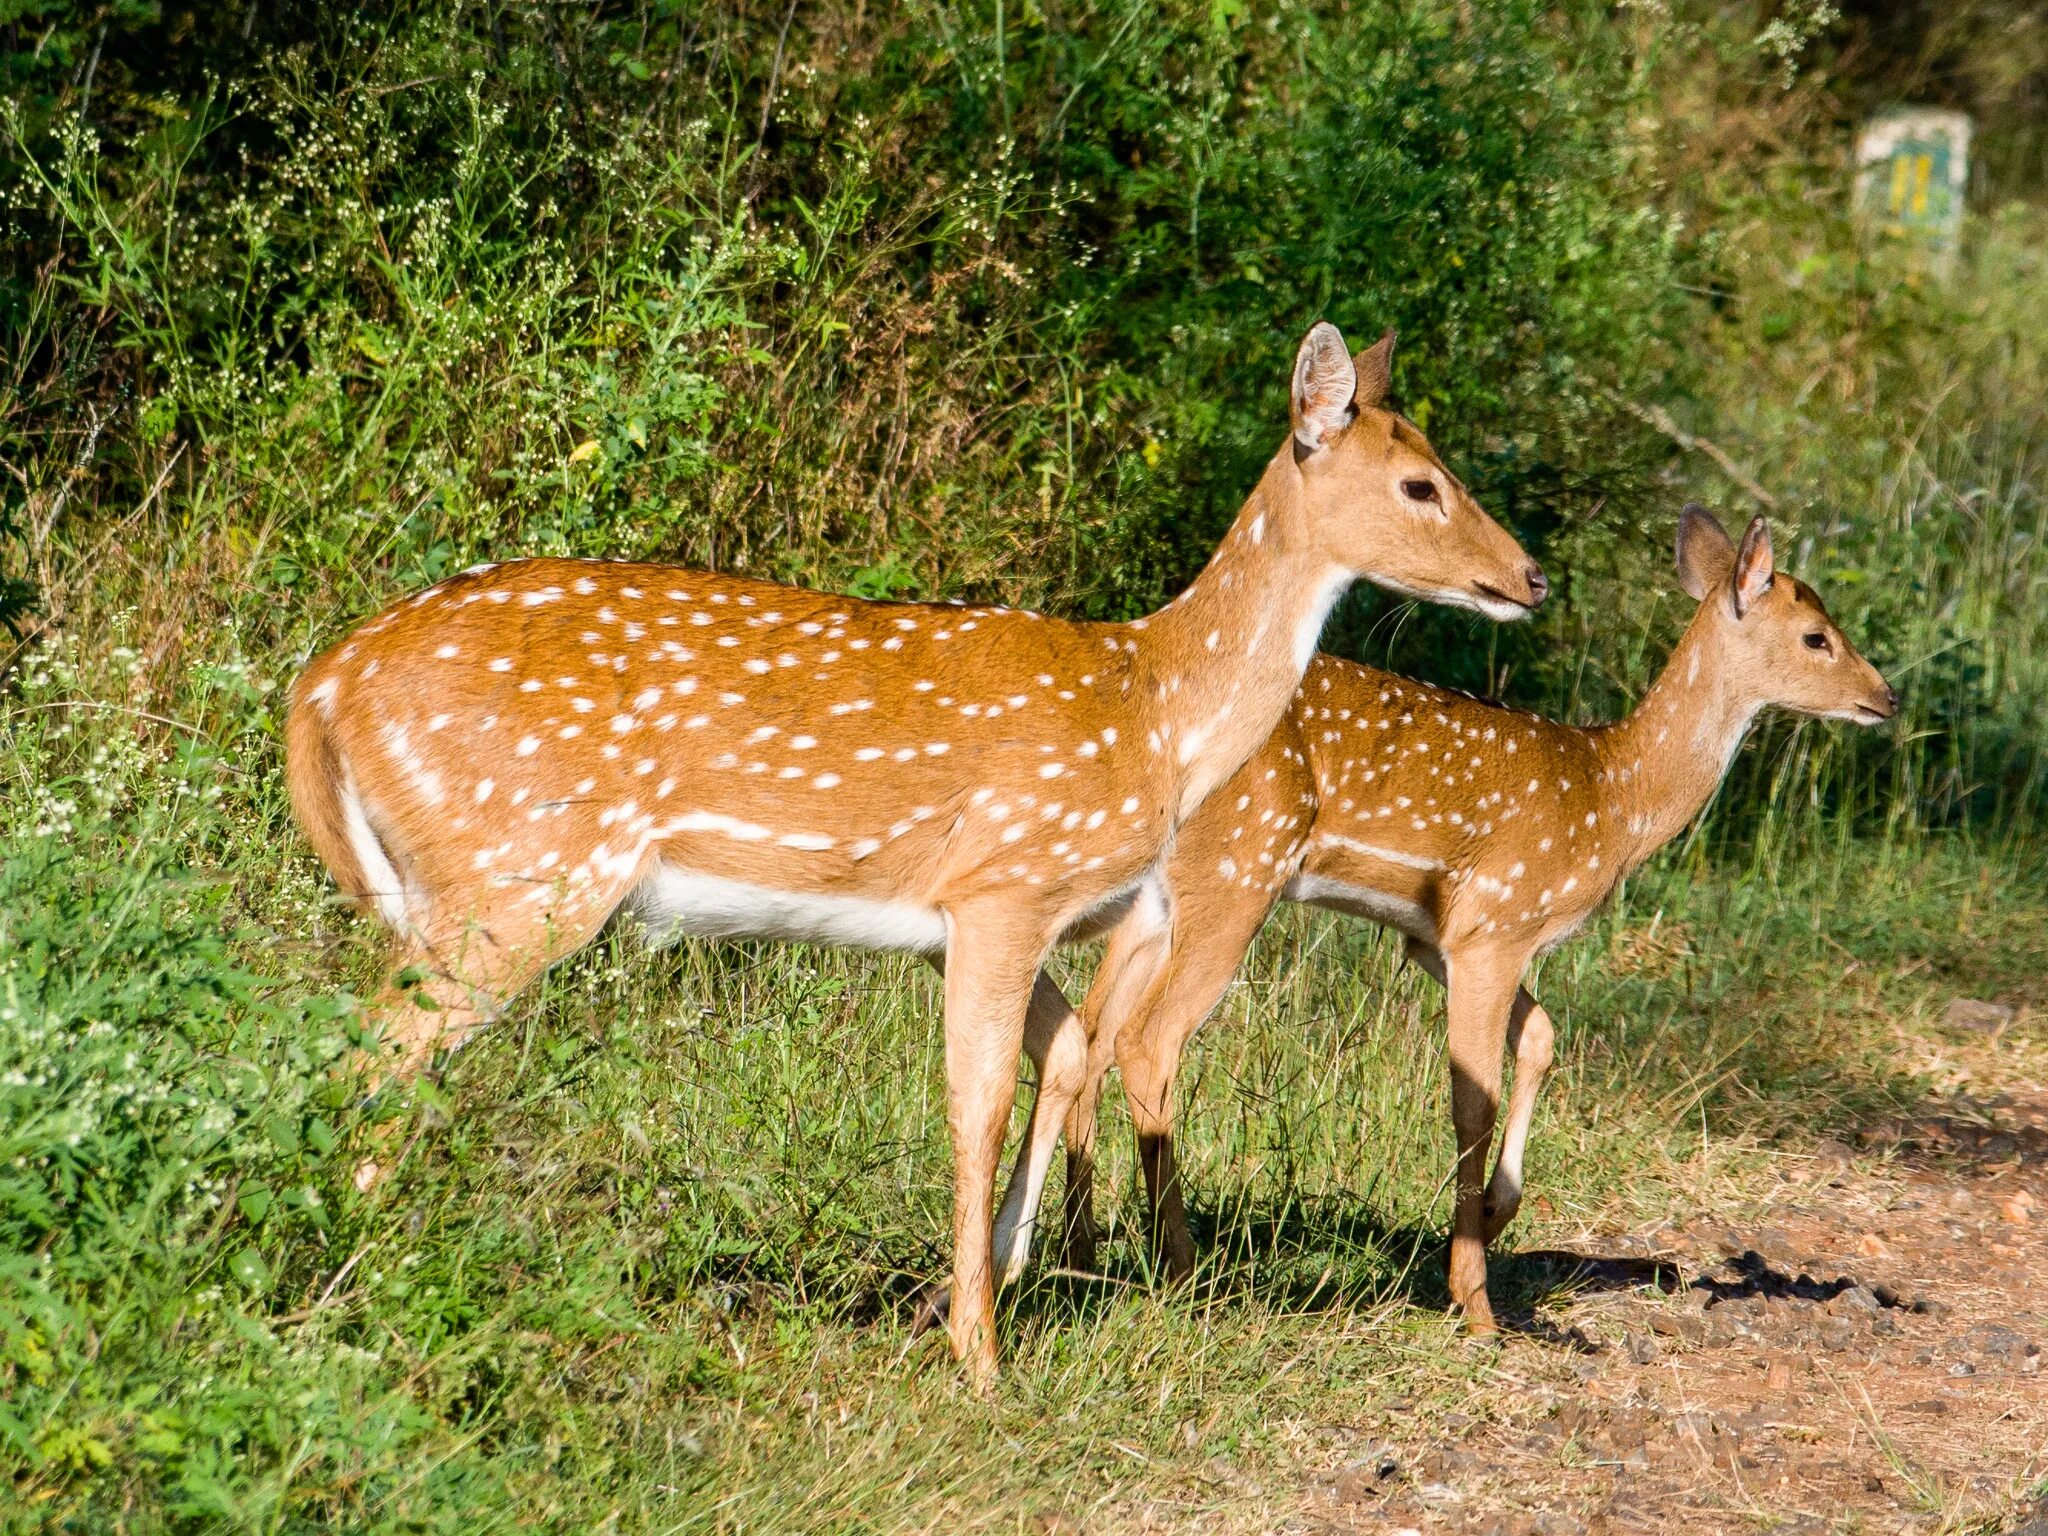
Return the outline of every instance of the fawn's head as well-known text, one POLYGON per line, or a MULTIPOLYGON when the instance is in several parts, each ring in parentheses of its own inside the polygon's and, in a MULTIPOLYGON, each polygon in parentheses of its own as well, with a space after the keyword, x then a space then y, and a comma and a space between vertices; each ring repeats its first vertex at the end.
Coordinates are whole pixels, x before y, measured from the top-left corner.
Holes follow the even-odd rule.
POLYGON ((1681 514, 1677 542, 1678 567, 1684 589, 1703 604, 1702 618, 1713 625, 1712 638, 1729 676, 1760 705, 1774 705, 1807 715, 1876 725, 1897 713, 1898 695, 1833 622, 1816 593, 1803 582, 1775 570, 1770 534, 1761 515, 1751 522, 1738 548, 1711 513, 1691 504, 1681 514))
POLYGON ((1438 457, 1420 430, 1383 404, 1389 386, 1393 331, 1353 358, 1335 326, 1321 321, 1308 333, 1298 352, 1292 389, 1293 457, 1312 527, 1331 561, 1361 578, 1406 595, 1477 610, 1498 621, 1523 617, 1544 599, 1549 586, 1540 568, 1509 533, 1484 512, 1438 457))

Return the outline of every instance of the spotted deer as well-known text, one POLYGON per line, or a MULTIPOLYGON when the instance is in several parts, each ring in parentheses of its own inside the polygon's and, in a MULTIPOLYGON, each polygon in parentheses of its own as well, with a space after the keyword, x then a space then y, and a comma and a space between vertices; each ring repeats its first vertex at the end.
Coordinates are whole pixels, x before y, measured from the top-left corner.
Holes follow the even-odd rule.
POLYGON ((1160 613, 1124 624, 1072 623, 997 607, 872 602, 667 566, 542 558, 478 568, 384 610, 312 662, 295 685, 288 730, 289 785, 298 821, 339 884, 398 931, 398 956, 424 998, 389 990, 372 1010, 404 1073, 456 1043, 548 965, 587 944, 614 916, 633 919, 652 936, 771 937, 919 953, 943 969, 948 1116, 956 1166, 951 1345, 978 1381, 995 1371, 990 1201, 1023 1043, 1046 1083, 1075 1089, 1085 1056, 1081 1027, 1039 966, 1053 943, 1159 899, 1157 869, 1176 828, 1255 751, 1288 706, 1330 608, 1355 577, 1507 619, 1543 598, 1544 577, 1510 535, 1483 513, 1412 425, 1384 408, 1393 335, 1353 359, 1327 322, 1302 341, 1292 381, 1292 430, 1198 580, 1160 613))
MULTIPOLYGON (((1068 1113, 1067 1262, 1092 1269, 1091 1174, 1096 1102, 1113 1052, 1135 1122, 1163 1271, 1179 1278, 1194 1264, 1172 1149, 1171 1087, 1183 1044, 1212 1010, 1272 906, 1283 897, 1364 917, 1406 934, 1410 957, 1447 989, 1457 1166, 1450 1288, 1472 1332, 1491 1332, 1484 1249, 1515 1215, 1522 1195, 1522 1159, 1540 1084, 1554 1057, 1550 1019, 1520 983, 1532 959, 1576 933, 1626 875, 1682 830, 1711 798, 1753 720, 1766 706, 1871 725, 1896 713, 1897 695, 1832 622, 1812 588, 1776 571, 1764 520, 1751 523, 1739 549, 1705 510, 1688 506, 1678 527, 1680 581, 1700 606, 1659 678, 1630 717, 1615 725, 1575 728, 1321 654, 1314 659, 1290 710, 1268 742, 1180 830, 1163 878, 1168 899, 1118 927, 1082 1012, 1090 1038, 1089 1067, 1068 1113), (1516 1055, 1513 1093, 1498 1166, 1485 1184, 1506 1047, 1516 1055)), ((1033 1135, 1050 1139, 1061 1107, 1050 1089, 1035 1108, 1033 1135)))

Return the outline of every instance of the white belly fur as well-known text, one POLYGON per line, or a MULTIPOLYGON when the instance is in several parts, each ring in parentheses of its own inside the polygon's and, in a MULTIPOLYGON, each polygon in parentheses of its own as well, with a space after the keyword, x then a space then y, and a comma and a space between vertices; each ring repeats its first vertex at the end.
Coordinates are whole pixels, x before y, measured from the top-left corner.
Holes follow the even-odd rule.
POLYGON ((1283 893, 1288 899, 1362 917, 1389 927, 1432 947, 1437 943, 1437 934, 1429 914, 1420 906, 1369 888, 1349 884, 1303 871, 1290 882, 1283 893))
POLYGON ((1167 909, 1155 871, 1148 874, 1107 896, 1067 924, 1059 940, 1062 945, 1084 943, 1099 937, 1116 927, 1135 909, 1142 904, 1146 911, 1145 921, 1148 927, 1162 926, 1166 920, 1167 909))
POLYGON ((847 896, 780 891, 659 863, 628 897, 624 907, 645 926, 652 943, 672 943, 687 935, 715 939, 758 938, 927 954, 944 952, 948 927, 940 910, 912 903, 847 896))

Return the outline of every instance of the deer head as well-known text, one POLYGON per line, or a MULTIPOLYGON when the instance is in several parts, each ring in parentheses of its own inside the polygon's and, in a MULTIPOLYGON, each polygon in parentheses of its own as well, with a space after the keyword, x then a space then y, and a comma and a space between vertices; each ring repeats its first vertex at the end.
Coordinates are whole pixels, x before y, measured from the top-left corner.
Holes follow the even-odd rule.
POLYGON ((1544 599, 1549 586, 1540 568, 1502 527, 1484 512, 1413 424, 1386 406, 1395 336, 1391 330, 1353 358, 1336 327, 1322 321, 1305 336, 1297 355, 1292 392, 1292 454, 1304 502, 1331 563, 1406 596, 1479 610, 1494 620, 1520 619, 1544 599))
POLYGON ((1682 512, 1677 539, 1677 564, 1684 590, 1701 602, 1707 652, 1738 695, 1756 707, 1777 706, 1805 715, 1873 725, 1897 714, 1898 695, 1833 622, 1815 591, 1799 580, 1776 571, 1770 535, 1763 516, 1753 519, 1738 548, 1712 514, 1694 503, 1682 512))

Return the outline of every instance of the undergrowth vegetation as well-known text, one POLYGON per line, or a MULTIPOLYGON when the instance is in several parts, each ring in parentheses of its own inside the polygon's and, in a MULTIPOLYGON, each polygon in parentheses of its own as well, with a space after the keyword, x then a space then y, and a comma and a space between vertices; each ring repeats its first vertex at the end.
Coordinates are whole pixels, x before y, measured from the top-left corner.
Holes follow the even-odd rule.
MULTIPOLYGON (((875 595, 994 597, 1088 617, 1135 615, 1189 579, 1281 434, 1292 347, 1325 314, 1357 345, 1398 326, 1395 398, 1561 583, 1537 621, 1508 631, 1360 593, 1332 625, 1330 648, 1584 719, 1637 697, 1687 609, 1667 571, 1674 514, 1688 496, 1773 518, 1780 552, 1906 696, 1886 733, 1770 725, 1702 823, 1539 978, 1563 1047, 1533 1147, 1530 1226, 1700 1204, 1764 1142, 1863 1125, 1922 1094, 1889 1034, 1938 977, 2009 987, 2048 935, 2038 836, 2048 785, 2045 214, 2012 186, 1981 197, 1952 283, 1867 244, 1845 216, 1837 85, 1763 16, 1570 4, 463 5, 223 9, 127 1, 0 7, 0 774, 0 1511, 25 1530, 1012 1529, 1031 1510, 1111 1487, 1129 1459, 1285 1469, 1293 1423, 1466 1388, 1487 1366, 1451 1347, 1438 1271, 1449 1150, 1437 999, 1357 924, 1283 913, 1192 1056, 1183 1144, 1208 1266, 1192 1296, 1156 1296, 1122 1226, 1104 1280, 1036 1279, 1006 1320, 1011 1377, 984 1408, 905 1329, 910 1294, 942 1268, 948 1179, 934 985, 910 963, 792 949, 606 946, 551 975, 437 1084, 366 1104, 342 1070, 379 955, 290 828, 277 721, 294 670, 357 616, 479 558, 538 552, 658 557, 875 595), (373 1152, 392 1172, 362 1192, 350 1172, 373 1152)), ((1114 1124, 1105 1188, 1131 1183, 1114 1124)))

